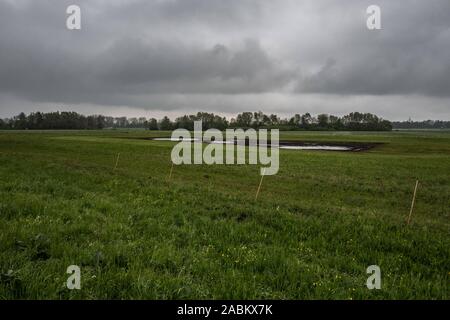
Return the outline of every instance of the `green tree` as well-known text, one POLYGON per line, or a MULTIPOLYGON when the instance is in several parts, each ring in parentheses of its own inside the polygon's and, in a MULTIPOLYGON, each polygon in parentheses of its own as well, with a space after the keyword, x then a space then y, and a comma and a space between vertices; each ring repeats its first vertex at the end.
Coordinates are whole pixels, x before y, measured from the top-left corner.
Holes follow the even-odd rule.
POLYGON ((158 124, 156 119, 154 118, 152 118, 148 120, 148 129, 151 130, 158 130, 158 124))
POLYGON ((164 118, 160 121, 159 125, 159 129, 162 130, 171 130, 172 128, 172 123, 170 119, 166 116, 164 116, 164 118))
POLYGON ((326 114, 319 114, 318 117, 318 123, 319 127, 324 128, 328 128, 329 118, 330 117, 326 114))

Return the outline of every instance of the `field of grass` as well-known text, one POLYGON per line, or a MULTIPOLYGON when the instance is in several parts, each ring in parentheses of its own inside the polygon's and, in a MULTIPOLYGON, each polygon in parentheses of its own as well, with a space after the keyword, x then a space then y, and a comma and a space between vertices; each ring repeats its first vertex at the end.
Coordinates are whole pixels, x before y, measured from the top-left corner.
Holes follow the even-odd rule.
POLYGON ((285 132, 281 134, 282 140, 380 142, 385 144, 364 152, 280 151, 280 173, 264 178, 259 200, 254 199, 260 178, 258 165, 231 166, 185 165, 175 167, 169 182, 171 142, 143 140, 143 137, 170 135, 163 132, 106 130, 102 131, 0 132, 0 299, 344 299, 450 299, 450 132, 409 131, 382 133, 285 132), (367 290, 366 267, 377 264, 381 267, 382 290, 367 290), (68 265, 78 265, 81 269, 81 290, 67 290, 66 284, 68 265), (416 179, 420 182, 411 226, 406 225, 416 179), (113 170, 119 153, 118 167, 113 170))

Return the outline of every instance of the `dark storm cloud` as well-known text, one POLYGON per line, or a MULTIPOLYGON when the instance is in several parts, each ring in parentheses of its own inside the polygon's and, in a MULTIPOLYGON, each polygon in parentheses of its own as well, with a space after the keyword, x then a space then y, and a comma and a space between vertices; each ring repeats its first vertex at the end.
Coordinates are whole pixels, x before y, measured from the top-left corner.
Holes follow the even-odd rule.
POLYGON ((121 39, 105 52, 105 58, 95 63, 100 81, 105 84, 120 87, 127 91, 129 86, 135 87, 137 93, 141 92, 154 93, 238 93, 261 92, 277 89, 285 85, 295 77, 295 73, 289 70, 284 70, 266 54, 257 41, 251 40, 246 40, 241 47, 233 51, 223 44, 217 44, 210 48, 186 47, 179 44, 168 43, 146 44, 142 40, 131 38, 121 39))
POLYGON ((345 94, 371 94, 375 95, 396 94, 420 94, 432 96, 450 96, 450 57, 447 53, 450 49, 450 1, 399 1, 382 3, 383 30, 370 33, 358 27, 338 39, 342 42, 329 53, 330 58, 325 61, 318 72, 306 77, 300 82, 298 90, 302 91, 345 94))
MULTIPOLYGON (((165 34, 150 35, 152 42, 142 35, 145 29, 118 30, 119 35, 111 33, 121 12, 120 26, 127 20, 127 13, 134 24, 149 11, 150 18, 164 19, 149 8, 148 3, 143 2, 141 10, 138 1, 128 7, 120 3, 99 13, 90 15, 88 8, 82 11, 86 29, 93 25, 92 30, 66 31, 64 25, 64 11, 67 4, 58 4, 59 11, 48 2, 41 4, 25 2, 23 7, 2 3, 0 19, 5 27, 1 30, 2 48, 0 53, 1 65, 0 90, 40 101, 53 99, 57 101, 112 103, 113 98, 117 102, 117 94, 173 93, 248 93, 279 89, 295 76, 291 70, 283 70, 273 58, 269 57, 256 39, 243 39, 232 49, 211 39, 207 44, 191 44, 175 39, 166 39, 165 34), (108 17, 108 10, 112 10, 112 17, 108 17), (19 21, 15 20, 13 16, 20 16, 19 21), (100 26, 96 29, 94 21, 100 26), (46 11, 47 6, 52 10, 46 11)), ((181 19, 184 23, 202 15, 208 17, 213 8, 206 6, 204 1, 184 1, 178 7, 175 2, 168 1, 161 6, 160 12, 167 15, 169 20, 181 19)), ((223 11, 223 2, 217 2, 216 15, 223 11)), ((224 10, 230 17, 235 11, 224 10)), ((153 30, 151 21, 147 27, 153 30)))
POLYGON ((195 108, 199 105, 229 112, 240 111, 243 107, 256 108, 270 103, 274 109, 286 110, 305 101, 328 105, 327 96, 341 96, 342 105, 348 104, 352 97, 380 96, 389 106, 394 101, 405 101, 397 97, 419 97, 432 114, 433 105, 450 109, 450 20, 450 2, 446 0, 365 1, 299 0, 262 1, 250 0, 199 0, 131 1, 117 0, 65 1, 0 0, 0 109, 6 110, 14 99, 29 103, 88 104, 94 106, 123 106, 153 109, 195 108), (373 2, 382 8, 382 31, 369 31, 365 26, 365 9, 373 2), (78 4, 82 9, 82 31, 68 31, 65 27, 66 9, 69 4, 78 4))

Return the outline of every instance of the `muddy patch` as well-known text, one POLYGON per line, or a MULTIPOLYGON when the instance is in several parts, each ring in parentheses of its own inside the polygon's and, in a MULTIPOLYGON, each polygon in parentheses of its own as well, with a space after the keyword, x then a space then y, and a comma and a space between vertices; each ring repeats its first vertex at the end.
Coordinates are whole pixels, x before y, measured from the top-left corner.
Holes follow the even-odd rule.
MULTIPOLYGON (((322 151, 349 151, 354 152, 365 151, 374 148, 382 143, 372 143, 350 142, 327 142, 323 141, 319 142, 315 142, 307 141, 309 142, 290 140, 281 140, 279 143, 279 148, 285 150, 305 150, 309 151, 313 150, 322 151)), ((249 140, 234 140, 236 141, 228 140, 214 140, 212 141, 203 141, 204 143, 225 144, 245 145, 248 146, 249 144, 249 140)), ((202 142, 201 140, 195 139, 186 139, 178 138, 180 139, 168 138, 142 138, 147 140, 162 141, 169 141, 176 142, 180 141, 195 142, 202 142)), ((270 147, 270 142, 264 145, 270 147)), ((258 143, 257 146, 262 145, 258 143)))
POLYGON ((293 150, 310 150, 333 151, 345 151, 356 152, 365 151, 373 148, 382 144, 383 143, 373 143, 351 142, 324 142, 326 141, 315 142, 291 141, 280 141, 280 149, 293 150))

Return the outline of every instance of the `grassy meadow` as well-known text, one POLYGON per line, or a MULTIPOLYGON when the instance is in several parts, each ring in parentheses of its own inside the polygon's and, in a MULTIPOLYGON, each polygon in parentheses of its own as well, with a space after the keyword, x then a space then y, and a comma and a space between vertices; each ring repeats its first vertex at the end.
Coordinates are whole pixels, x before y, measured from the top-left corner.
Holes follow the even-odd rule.
POLYGON ((171 180, 167 181, 171 166, 170 155, 174 142, 150 141, 142 138, 156 136, 170 136, 168 132, 105 130, 101 131, 0 131, 0 299, 450 299, 450 131, 409 131, 370 133, 330 132, 281 132, 281 140, 379 142, 383 144, 365 152, 281 151, 279 174, 264 177, 259 199, 255 202, 255 194, 260 180, 259 165, 190 165, 174 166, 171 180), (381 266, 382 290, 368 290, 366 268, 371 265, 381 266), (81 269, 81 290, 67 290, 68 265, 78 265, 81 269), (420 181, 411 225, 406 225, 416 179, 420 181))

